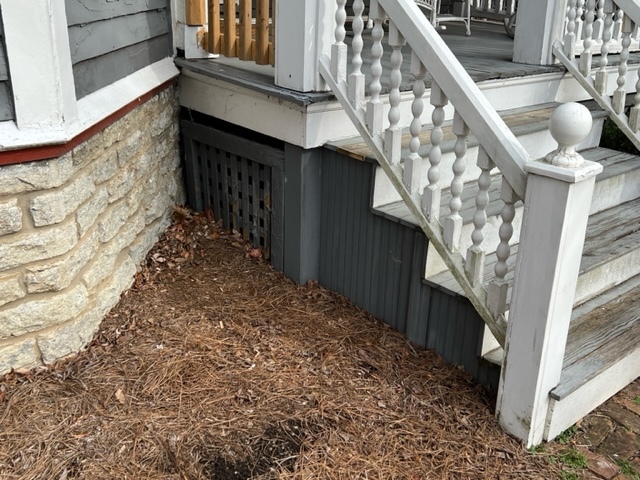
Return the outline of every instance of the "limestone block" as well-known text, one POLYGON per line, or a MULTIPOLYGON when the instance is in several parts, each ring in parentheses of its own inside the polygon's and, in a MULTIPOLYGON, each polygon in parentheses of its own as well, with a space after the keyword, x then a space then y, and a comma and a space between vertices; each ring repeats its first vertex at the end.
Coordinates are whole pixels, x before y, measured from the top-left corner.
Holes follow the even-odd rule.
POLYGON ((42 194, 31 200, 30 209, 34 224, 37 227, 55 224, 62 221, 80 205, 91 196, 95 189, 92 179, 87 175, 83 175, 65 187, 57 191, 42 194))
POLYGON ((177 121, 175 117, 175 111, 172 105, 168 105, 154 120, 151 125, 151 134, 154 138, 159 135, 163 132, 170 126, 172 122, 177 121))
POLYGON ((17 204, 17 198, 10 201, 1 203, 0 204, 0 236, 18 232, 22 227, 22 211, 17 204))
POLYGON ((35 338, 24 339, 7 345, 0 346, 0 375, 4 374, 14 369, 27 369, 32 368, 40 364, 38 351, 37 351, 35 338))
POLYGON ((69 180, 74 172, 72 157, 70 153, 56 159, 24 163, 14 165, 4 166, 0 169, 0 191, 4 195, 10 195, 54 188, 61 186, 69 180))
POLYGON ((116 234, 120 228, 124 225, 128 218, 130 213, 130 209, 126 202, 121 201, 112 205, 106 210, 97 223, 97 228, 99 235, 99 240, 104 243, 112 239, 116 234))
POLYGON ((171 199, 165 192, 159 192, 156 196, 147 201, 144 210, 144 221, 146 225, 161 217, 169 213, 172 204, 171 199))
POLYGON ((143 138, 143 133, 139 130, 134 130, 127 139, 123 141, 122 145, 118 146, 117 151, 118 162, 120 167, 125 167, 129 162, 133 158, 143 149, 148 141, 148 139, 143 138))
POLYGON ((136 179, 134 175, 134 170, 130 167, 122 168, 119 173, 106 184, 107 191, 109 195, 109 202, 112 203, 125 196, 133 187, 136 179))
POLYGON ((26 292, 22 289, 19 274, 14 274, 0 278, 0 306, 4 305, 25 296, 26 292))
POLYGON ((76 318, 54 329, 50 330, 43 334, 38 335, 37 343, 41 352, 43 363, 48 364, 53 363, 59 359, 76 353, 90 343, 103 318, 98 307, 82 313, 76 318))
POLYGON ((157 172, 158 168, 157 158, 153 154, 153 149, 150 149, 140 156, 136 162, 135 177, 136 181, 144 181, 149 175, 150 170, 154 167, 157 172))
POLYGON ((75 222, 67 222, 51 228, 45 228, 14 235, 4 238, 0 238, 0 272, 22 265, 54 257, 65 253, 72 249, 77 243, 77 232, 75 222))
POLYGON ((95 135, 72 150, 74 170, 78 171, 84 168, 88 165, 96 160, 118 140, 122 134, 118 129, 114 129, 108 128, 95 135))
POLYGON ((59 291, 67 287, 74 280, 81 270, 90 260, 96 253, 98 247, 97 234, 82 239, 74 251, 69 254, 65 258, 40 264, 28 266, 25 271, 25 283, 28 293, 40 293, 50 291, 59 291))
POLYGON ((99 215, 108 207, 108 194, 105 188, 99 188, 90 200, 83 205, 77 210, 76 219, 79 229, 79 234, 82 236, 91 228, 99 215))
POLYGON ((166 217, 160 219, 153 223, 147 226, 145 230, 138 236, 130 248, 129 254, 135 265, 140 265, 155 243, 157 242, 160 235, 169 225, 169 221, 166 217))
POLYGON ((91 165, 92 169, 92 179, 95 184, 103 183, 113 177, 118 171, 117 153, 110 149, 91 165))
POLYGON ((136 271, 136 267, 131 258, 125 257, 121 264, 117 267, 106 287, 100 289, 97 295, 95 302, 102 317, 108 313, 119 301, 121 294, 132 285, 136 271))
POLYGON ((30 299, 15 306, 0 311, 0 338, 7 338, 11 336, 18 336, 54 325, 63 323, 77 316, 88 304, 88 294, 85 286, 79 285, 71 289, 35 300, 30 299))

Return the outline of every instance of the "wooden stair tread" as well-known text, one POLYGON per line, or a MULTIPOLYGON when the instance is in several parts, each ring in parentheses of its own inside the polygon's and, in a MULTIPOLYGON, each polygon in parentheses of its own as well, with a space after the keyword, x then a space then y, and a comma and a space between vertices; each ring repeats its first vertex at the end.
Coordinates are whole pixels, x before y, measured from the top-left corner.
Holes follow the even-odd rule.
MULTIPOLYGON (((587 302, 582 310, 590 309, 589 313, 583 313, 570 327, 562 374, 559 384, 550 394, 555 400, 561 400, 621 360, 630 353, 640 349, 640 276, 636 276, 602 295, 587 302)), ((579 315, 578 308, 573 314, 579 315)))
MULTIPOLYGON (((553 102, 514 109, 498 112, 505 123, 516 136, 547 129, 549 117, 560 103, 553 102)), ((370 149, 360 136, 327 143, 327 146, 353 159, 376 161, 370 149)), ((441 147, 443 152, 452 151, 456 138, 452 131, 452 120, 443 123, 443 135, 441 147)), ((432 125, 424 125, 419 137, 421 146, 418 152, 423 158, 427 156, 430 150, 430 134, 432 125)), ((593 118, 601 118, 607 116, 606 112, 602 111, 594 101, 582 102, 591 111, 593 118)), ((402 147, 403 152, 408 152, 411 136, 407 128, 403 130, 402 147)), ((473 147, 479 145, 477 140, 471 133, 467 140, 467 147, 473 147)))

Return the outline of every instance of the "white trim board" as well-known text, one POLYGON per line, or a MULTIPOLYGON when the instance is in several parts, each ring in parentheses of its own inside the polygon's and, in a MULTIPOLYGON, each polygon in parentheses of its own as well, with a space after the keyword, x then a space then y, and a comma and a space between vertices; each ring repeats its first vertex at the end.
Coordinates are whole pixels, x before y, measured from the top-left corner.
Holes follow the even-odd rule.
POLYGON ((11 150, 49 145, 64 144, 86 130, 160 85, 178 76, 179 71, 175 66, 172 58, 167 57, 91 94, 84 97, 77 102, 78 117, 73 121, 45 128, 38 128, 18 129, 14 121, 0 122, 0 151, 11 150))

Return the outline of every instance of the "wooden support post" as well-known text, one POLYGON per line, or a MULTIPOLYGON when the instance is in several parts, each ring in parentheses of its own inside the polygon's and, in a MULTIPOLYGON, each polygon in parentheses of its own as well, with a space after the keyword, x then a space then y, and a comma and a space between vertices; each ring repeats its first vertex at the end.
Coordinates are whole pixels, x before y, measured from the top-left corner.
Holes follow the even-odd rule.
POLYGON ((564 32, 564 25, 567 8, 567 0, 529 0, 518 2, 518 21, 515 33, 513 58, 514 62, 539 65, 549 65, 555 63, 552 48, 555 41, 562 39, 564 32))
POLYGON ((498 395, 496 414, 502 427, 529 446, 539 444, 543 439, 549 413, 549 392, 559 384, 587 223, 596 176, 604 168, 598 163, 585 161, 567 147, 568 143, 576 144, 586 136, 591 126, 590 121, 574 124, 578 130, 584 130, 584 136, 576 140, 575 130, 563 129, 576 116, 589 114, 585 107, 577 104, 567 104, 558 108, 550 120, 551 135, 558 141, 560 148, 544 160, 529 163, 524 167, 528 174, 524 212, 510 308, 504 359, 498 395), (557 166, 571 162, 558 162, 561 152, 566 152, 574 163, 573 169, 557 166), (562 115, 553 118, 562 109, 562 115))
POLYGON ((205 0, 185 0, 185 23, 188 25, 203 25, 206 23, 205 4, 205 0))

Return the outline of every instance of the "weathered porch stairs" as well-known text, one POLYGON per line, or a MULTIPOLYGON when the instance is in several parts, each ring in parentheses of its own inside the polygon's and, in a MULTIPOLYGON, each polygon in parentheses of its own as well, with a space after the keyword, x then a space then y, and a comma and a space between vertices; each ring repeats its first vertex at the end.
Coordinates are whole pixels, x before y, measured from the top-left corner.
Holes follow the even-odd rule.
MULTIPOLYGON (((347 75, 344 1, 338 0, 336 39, 331 57, 322 57, 319 70, 361 133, 363 144, 341 148, 375 158, 380 166, 376 179, 373 208, 384 216, 418 225, 430 239, 424 278, 436 286, 467 297, 488 327, 482 354, 503 366, 496 412, 502 426, 530 446, 555 436, 640 375, 640 241, 640 157, 597 147, 604 118, 608 113, 639 146, 640 97, 632 108, 630 118, 624 114, 625 79, 628 69, 628 36, 635 27, 625 19, 620 64, 615 70, 600 59, 592 84, 599 76, 596 101, 587 104, 541 105, 497 114, 411 0, 372 0, 369 13, 374 20, 370 96, 366 101, 362 59, 362 1, 354 2, 352 71, 347 75), (412 48, 413 99, 409 131, 403 135, 400 108, 402 49, 407 42, 412 48), (389 21, 388 43, 392 50, 388 107, 380 99, 384 31, 381 25, 389 21), (424 127, 426 80, 430 81, 429 100, 432 122, 424 127), (618 86, 612 93, 606 84, 618 86)), ((570 52, 560 59, 590 82, 592 60, 582 60, 582 71, 568 42, 574 41, 575 1, 569 9, 567 35, 555 50, 570 52)), ((589 22, 593 23, 595 2, 587 2, 584 52, 591 52, 589 22)), ((603 39, 619 9, 606 1, 603 39)))

